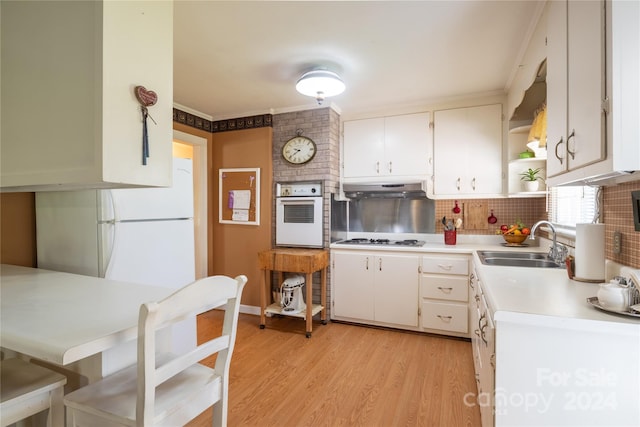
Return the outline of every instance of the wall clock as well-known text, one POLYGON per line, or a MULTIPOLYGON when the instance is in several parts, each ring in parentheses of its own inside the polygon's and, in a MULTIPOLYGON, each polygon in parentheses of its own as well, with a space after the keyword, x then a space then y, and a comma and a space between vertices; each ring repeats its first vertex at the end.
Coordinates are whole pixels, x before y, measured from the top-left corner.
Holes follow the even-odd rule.
POLYGON ((314 141, 302 135, 298 131, 298 135, 288 140, 284 145, 282 149, 282 157, 288 162, 292 164, 298 165, 306 163, 313 159, 317 150, 314 141))

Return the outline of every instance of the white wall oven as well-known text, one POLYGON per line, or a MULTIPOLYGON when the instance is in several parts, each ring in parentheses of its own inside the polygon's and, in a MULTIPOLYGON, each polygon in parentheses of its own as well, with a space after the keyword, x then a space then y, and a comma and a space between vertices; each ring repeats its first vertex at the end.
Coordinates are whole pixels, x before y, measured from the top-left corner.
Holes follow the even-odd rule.
POLYGON ((287 183, 276 183, 276 246, 319 248, 323 247, 323 207, 322 182, 285 182, 287 183))

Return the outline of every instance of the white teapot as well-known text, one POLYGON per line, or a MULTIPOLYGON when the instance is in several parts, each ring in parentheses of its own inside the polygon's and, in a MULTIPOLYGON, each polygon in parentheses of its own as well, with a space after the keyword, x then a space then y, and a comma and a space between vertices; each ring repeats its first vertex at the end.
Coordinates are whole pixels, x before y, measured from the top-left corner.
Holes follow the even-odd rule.
POLYGON ((600 284, 600 288, 597 293, 598 302, 603 307, 612 311, 624 312, 628 311, 629 305, 629 289, 628 285, 623 285, 614 279, 607 283, 600 284))

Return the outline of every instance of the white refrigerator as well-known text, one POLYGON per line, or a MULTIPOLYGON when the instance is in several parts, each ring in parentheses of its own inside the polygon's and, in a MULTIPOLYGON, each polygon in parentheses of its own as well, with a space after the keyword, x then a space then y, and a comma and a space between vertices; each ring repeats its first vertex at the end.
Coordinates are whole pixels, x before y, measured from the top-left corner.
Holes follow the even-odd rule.
MULTIPOLYGON (((36 193, 36 231, 38 267, 46 269, 107 278, 113 280, 153 285, 176 289, 195 281, 194 209, 192 159, 174 158, 173 186, 169 188, 154 188, 103 190, 91 190, 36 193)), ((180 353, 196 346, 196 327, 194 318, 179 324, 172 329, 171 344, 172 350, 180 353)))

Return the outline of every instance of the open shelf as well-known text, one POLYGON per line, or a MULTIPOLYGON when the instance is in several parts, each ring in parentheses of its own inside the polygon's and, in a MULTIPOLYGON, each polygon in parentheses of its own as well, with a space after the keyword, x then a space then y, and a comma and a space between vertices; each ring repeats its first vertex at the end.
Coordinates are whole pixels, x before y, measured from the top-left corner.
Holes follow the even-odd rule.
MULTIPOLYGON (((277 303, 273 303, 265 308, 265 313, 295 317, 300 318, 306 318, 306 310, 301 312, 295 313, 289 313, 283 310, 281 306, 277 303)), ((312 304, 312 317, 323 310, 323 306, 319 304, 312 304)))
POLYGON ((532 157, 528 158, 519 158, 508 161, 510 165, 517 164, 522 164, 524 165, 534 163, 543 162, 541 163, 546 163, 546 157, 532 157))
POLYGON ((509 133, 512 134, 528 134, 532 126, 532 124, 527 124, 529 125, 525 125, 517 126, 513 128, 509 129, 509 133))
POLYGON ((508 194, 508 197, 513 198, 524 198, 531 197, 529 198, 538 197, 545 197, 547 193, 546 190, 542 190, 544 191, 526 192, 513 192, 508 194))

